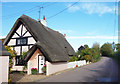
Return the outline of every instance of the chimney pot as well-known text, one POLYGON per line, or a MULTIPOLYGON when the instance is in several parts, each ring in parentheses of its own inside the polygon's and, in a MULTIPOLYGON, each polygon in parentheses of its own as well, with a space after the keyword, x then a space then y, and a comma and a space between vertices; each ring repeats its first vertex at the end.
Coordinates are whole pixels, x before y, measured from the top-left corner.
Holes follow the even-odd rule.
POLYGON ((45 20, 45 16, 43 16, 43 20, 45 20))

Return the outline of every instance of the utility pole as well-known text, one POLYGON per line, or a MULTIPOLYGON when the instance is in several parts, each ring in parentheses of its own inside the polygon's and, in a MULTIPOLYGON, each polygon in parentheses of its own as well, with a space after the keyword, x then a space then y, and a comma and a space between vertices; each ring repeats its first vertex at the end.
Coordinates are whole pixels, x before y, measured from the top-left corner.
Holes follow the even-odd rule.
POLYGON ((40 19, 40 15, 41 9, 44 7, 39 7, 39 12, 38 10, 39 14, 39 21, 40 19))

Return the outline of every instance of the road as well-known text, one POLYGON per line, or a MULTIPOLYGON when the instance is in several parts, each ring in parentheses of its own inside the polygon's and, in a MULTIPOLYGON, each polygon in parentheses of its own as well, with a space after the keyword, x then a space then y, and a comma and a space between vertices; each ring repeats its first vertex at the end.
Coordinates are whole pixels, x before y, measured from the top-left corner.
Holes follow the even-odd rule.
POLYGON ((118 81, 118 77, 119 71, 117 63, 111 58, 105 57, 101 57, 103 58, 99 61, 95 63, 92 63, 88 65, 81 67, 76 68, 72 70, 66 71, 62 73, 48 77, 44 79, 37 81, 38 82, 114 82, 118 81))

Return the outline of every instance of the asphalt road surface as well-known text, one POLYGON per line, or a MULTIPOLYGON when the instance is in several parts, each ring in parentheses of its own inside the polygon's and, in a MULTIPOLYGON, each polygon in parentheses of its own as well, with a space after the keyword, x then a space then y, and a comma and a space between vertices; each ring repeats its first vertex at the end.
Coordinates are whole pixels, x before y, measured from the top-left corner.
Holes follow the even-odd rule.
POLYGON ((92 63, 88 65, 81 67, 76 68, 72 70, 66 71, 56 75, 51 76, 41 80, 37 81, 38 82, 118 82, 118 77, 119 79, 118 75, 120 74, 119 72, 118 65, 113 59, 106 57, 101 57, 103 58, 99 61, 95 63, 92 63))

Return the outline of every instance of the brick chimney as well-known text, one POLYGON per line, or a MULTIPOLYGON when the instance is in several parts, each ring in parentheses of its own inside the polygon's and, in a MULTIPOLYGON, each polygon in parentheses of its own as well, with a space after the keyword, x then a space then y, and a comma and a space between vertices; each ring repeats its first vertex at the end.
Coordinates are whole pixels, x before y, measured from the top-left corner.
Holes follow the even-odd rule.
POLYGON ((43 25, 46 26, 47 26, 47 22, 45 21, 45 17, 44 15, 42 20, 40 20, 43 25))

